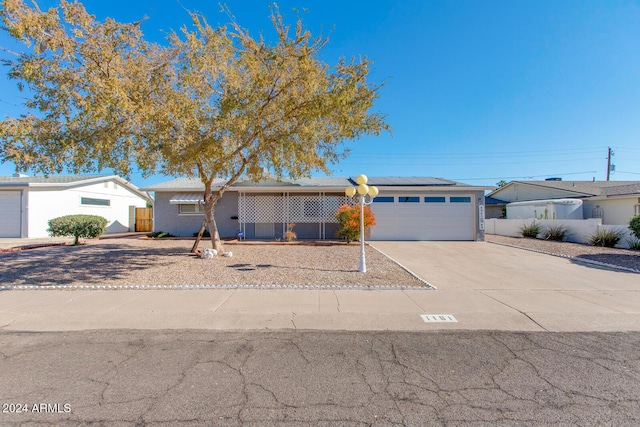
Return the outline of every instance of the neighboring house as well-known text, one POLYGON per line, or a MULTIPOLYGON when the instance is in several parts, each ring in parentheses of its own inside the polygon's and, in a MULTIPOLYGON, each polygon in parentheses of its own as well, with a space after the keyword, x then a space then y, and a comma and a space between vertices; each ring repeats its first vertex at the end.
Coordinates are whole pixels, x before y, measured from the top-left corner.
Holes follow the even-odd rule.
MULTIPOLYGON (((335 178, 329 177, 291 180, 240 181, 228 188, 215 207, 215 218, 221 237, 235 237, 240 230, 247 239, 281 239, 290 223, 295 224, 294 230, 300 239, 334 239, 338 230, 335 214, 340 205, 355 202, 343 194, 346 187, 355 185, 355 178, 335 178)), ((484 240, 484 191, 489 189, 438 178, 422 177, 372 177, 367 184, 379 187, 380 192, 371 206, 376 216, 376 225, 372 231, 371 240, 484 240)), ((203 184, 197 179, 181 178, 142 189, 155 192, 154 213, 154 230, 168 232, 178 236, 191 236, 199 230, 203 220, 203 184)), ((225 182, 221 180, 214 183, 214 191, 225 182)))
POLYGON ((34 177, 17 175, 15 176, 0 176, 0 237, 17 237, 30 238, 47 236, 48 221, 57 217, 74 214, 89 214, 102 216, 108 220, 107 233, 133 231, 133 213, 136 207, 145 207, 151 197, 118 176, 66 176, 34 177))
POLYGON ((498 218, 498 219, 502 218, 506 218, 506 205, 508 202, 491 197, 486 196, 485 199, 485 203, 486 207, 485 216, 486 219, 498 218))
POLYGON ((583 219, 596 218, 602 218, 602 224, 619 225, 626 225, 633 216, 640 214, 640 181, 570 181, 549 180, 545 181, 513 181, 487 195, 490 197, 509 202, 541 201, 555 199, 580 199, 583 203, 583 219))

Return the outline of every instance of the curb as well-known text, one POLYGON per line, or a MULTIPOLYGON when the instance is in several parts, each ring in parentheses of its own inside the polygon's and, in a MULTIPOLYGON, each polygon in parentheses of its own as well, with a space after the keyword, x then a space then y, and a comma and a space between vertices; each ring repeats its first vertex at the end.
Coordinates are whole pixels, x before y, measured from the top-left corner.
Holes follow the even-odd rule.
POLYGON ((528 248, 511 244, 488 241, 488 243, 509 247, 554 256, 567 259, 580 263, 590 264, 603 267, 635 273, 640 274, 640 270, 638 270, 631 268, 603 262, 580 258, 572 256, 550 252, 545 251, 536 249, 528 248))
POLYGON ((60 246, 65 246, 67 245, 66 241, 61 243, 50 243, 36 244, 14 247, 6 249, 0 249, 0 253, 5 253, 18 252, 26 250, 36 249, 40 248, 60 246))
MULTIPOLYGON (((429 285, 424 287, 410 286, 391 286, 375 285, 371 286, 359 285, 254 285, 83 285, 79 286, 69 285, 58 285, 44 286, 28 285, 0 286, 0 291, 55 290, 65 290, 69 291, 88 290, 201 290, 205 289, 222 290, 255 289, 280 290, 429 290, 436 289, 429 285)), ((421 282, 426 283, 426 282, 420 279, 421 282)))

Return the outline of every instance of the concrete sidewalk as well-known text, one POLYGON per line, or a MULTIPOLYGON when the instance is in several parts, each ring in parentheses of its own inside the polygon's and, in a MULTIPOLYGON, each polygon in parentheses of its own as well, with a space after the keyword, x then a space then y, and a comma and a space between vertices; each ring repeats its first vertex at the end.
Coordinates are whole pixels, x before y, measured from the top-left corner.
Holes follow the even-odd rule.
POLYGON ((486 243, 462 242, 375 242, 375 246, 439 289, 435 290, 269 290, 247 289, 212 290, 44 290, 0 292, 0 330, 41 331, 108 329, 184 329, 252 330, 269 329, 374 330, 394 330, 417 331, 462 329, 467 330, 540 331, 640 331, 640 275, 576 264, 567 259, 486 243))

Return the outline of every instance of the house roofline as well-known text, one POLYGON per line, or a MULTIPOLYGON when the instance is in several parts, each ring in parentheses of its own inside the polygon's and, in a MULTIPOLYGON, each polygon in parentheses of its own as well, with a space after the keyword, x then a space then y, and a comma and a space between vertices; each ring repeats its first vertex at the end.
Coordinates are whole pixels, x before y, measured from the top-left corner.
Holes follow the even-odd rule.
POLYGON ((63 189, 95 184, 106 181, 115 180, 130 191, 143 198, 150 201, 154 200, 147 192, 140 189, 133 184, 116 175, 102 175, 94 177, 65 182, 30 182, 26 181, 4 182, 0 182, 0 188, 31 188, 54 189, 58 188, 63 189))
MULTIPOLYGON (((295 193, 336 192, 343 193, 347 186, 276 186, 272 187, 264 186, 240 186, 238 187, 229 187, 225 192, 259 193, 260 192, 286 192, 295 193)), ((408 193, 429 191, 430 192, 448 192, 452 191, 457 192, 474 192, 483 191, 493 187, 467 186, 377 186, 380 191, 406 192, 408 193)), ((142 189, 148 191, 152 191, 158 193, 190 193, 204 192, 204 185, 200 188, 188 187, 156 189, 142 189)), ((221 187, 212 187, 212 191, 217 191, 221 187)))
MULTIPOLYGON (((511 186, 516 184, 527 185, 534 187, 546 189, 551 189, 575 194, 579 197, 592 197, 597 195, 591 193, 587 193, 580 191, 558 187, 550 185, 541 185, 534 182, 524 181, 512 181, 508 183, 508 184, 496 189, 488 194, 487 193, 487 197, 493 197, 493 195, 511 186)), ((543 182, 551 182, 549 181, 540 181, 543 182)))

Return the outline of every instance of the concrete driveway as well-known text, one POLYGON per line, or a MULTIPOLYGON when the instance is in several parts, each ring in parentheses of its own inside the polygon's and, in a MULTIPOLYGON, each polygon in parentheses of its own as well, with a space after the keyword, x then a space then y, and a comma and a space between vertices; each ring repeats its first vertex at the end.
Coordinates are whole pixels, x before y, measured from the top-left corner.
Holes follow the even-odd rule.
POLYGON ((405 291, 418 303, 428 308, 428 312, 453 314, 460 322, 471 325, 474 321, 500 329, 527 329, 527 322, 537 324, 541 329, 553 331, 615 331, 640 330, 640 274, 607 269, 587 264, 577 263, 569 259, 483 242, 374 242, 374 246, 438 288, 438 291, 424 293, 405 291))

